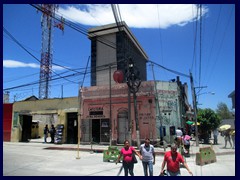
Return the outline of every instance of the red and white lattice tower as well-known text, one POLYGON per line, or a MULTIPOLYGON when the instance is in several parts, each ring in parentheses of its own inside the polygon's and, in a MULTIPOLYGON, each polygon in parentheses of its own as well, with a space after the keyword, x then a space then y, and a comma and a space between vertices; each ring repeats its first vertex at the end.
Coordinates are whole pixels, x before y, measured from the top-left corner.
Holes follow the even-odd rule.
POLYGON ((39 99, 45 99, 49 98, 50 92, 50 84, 52 73, 52 45, 53 25, 53 18, 58 7, 58 5, 52 4, 43 4, 41 5, 42 13, 41 21, 42 35, 42 43, 41 56, 40 73, 39 92, 39 99))

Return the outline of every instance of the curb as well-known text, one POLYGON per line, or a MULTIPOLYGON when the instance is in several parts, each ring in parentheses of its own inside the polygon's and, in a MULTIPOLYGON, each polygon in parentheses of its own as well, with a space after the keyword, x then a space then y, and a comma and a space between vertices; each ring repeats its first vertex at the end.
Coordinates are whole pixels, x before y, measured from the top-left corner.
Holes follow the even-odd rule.
MULTIPOLYGON (((77 148, 75 147, 47 147, 43 149, 50 150, 64 150, 73 151, 77 151, 77 148)), ((106 149, 99 149, 93 148, 95 149, 85 148, 79 148, 80 151, 90 152, 99 153, 104 153, 102 152, 106 149)), ((226 155, 235 154, 235 152, 215 152, 216 155, 226 155)), ((166 153, 162 151, 163 152, 155 151, 155 154, 158 155, 163 155, 166 153)), ((197 154, 195 153, 190 153, 190 156, 194 156, 197 154)))

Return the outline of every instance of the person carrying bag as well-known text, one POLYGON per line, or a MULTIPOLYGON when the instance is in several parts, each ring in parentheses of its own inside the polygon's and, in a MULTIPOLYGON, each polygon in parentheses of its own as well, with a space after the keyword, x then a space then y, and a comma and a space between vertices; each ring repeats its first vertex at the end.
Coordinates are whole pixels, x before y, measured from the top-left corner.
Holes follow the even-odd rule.
POLYGON ((134 164, 138 163, 136 156, 134 151, 133 150, 132 157, 132 161, 134 164))
MULTIPOLYGON (((142 157, 135 149, 135 148, 129 145, 129 141, 127 140, 125 140, 124 143, 124 147, 121 149, 120 154, 117 159, 116 164, 119 162, 121 157, 123 156, 123 165, 125 176, 128 176, 128 172, 131 176, 134 176, 134 171, 133 173, 134 165, 134 160, 133 155, 134 153, 138 156, 141 161, 142 157)), ((136 160, 135 161, 136 163, 136 160)))

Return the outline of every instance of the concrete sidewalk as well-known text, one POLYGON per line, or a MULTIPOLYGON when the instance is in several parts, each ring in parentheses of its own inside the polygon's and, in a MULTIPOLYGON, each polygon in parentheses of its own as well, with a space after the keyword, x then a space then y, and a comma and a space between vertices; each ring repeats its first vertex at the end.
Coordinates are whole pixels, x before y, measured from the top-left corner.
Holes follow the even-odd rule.
MULTIPOLYGON (((60 145, 56 144, 44 143, 42 138, 37 140, 33 140, 28 143, 16 142, 3 142, 3 176, 115 176, 117 175, 122 164, 120 162, 116 165, 113 161, 109 162, 103 162, 103 155, 101 151, 108 148, 108 146, 98 145, 93 145, 92 147, 93 153, 90 145, 80 145, 81 152, 77 153, 77 144, 64 144, 60 145)), ((202 166, 196 164, 195 157, 195 153, 199 151, 199 147, 203 147, 210 146, 208 145, 200 144, 198 147, 194 146, 194 141, 191 142, 192 146, 190 150, 191 152, 191 156, 185 159, 194 176, 235 176, 235 151, 229 148, 223 149, 224 143, 219 138, 219 145, 213 146, 217 157, 217 161, 213 163, 209 163, 202 166)), ((156 158, 156 163, 154 166, 154 176, 158 176, 160 171, 164 152, 163 148, 154 148, 159 155, 156 158)), ((143 168, 140 159, 139 162, 134 165, 134 172, 135 176, 143 176, 143 168)), ((189 174, 185 168, 181 168, 181 176, 189 176, 189 174)), ((122 171, 120 175, 121 176, 125 175, 122 171)), ((165 149, 170 151, 170 148, 165 149)))
MULTIPOLYGON (((224 148, 225 143, 224 138, 225 137, 219 136, 218 139, 218 145, 204 144, 199 143, 199 146, 197 147, 194 139, 191 142, 190 151, 190 155, 195 155, 198 151, 199 153, 199 148, 208 147, 212 147, 216 155, 220 155, 235 154, 235 149, 230 148, 230 144, 227 144, 227 148, 224 148)), ((59 144, 43 143, 43 138, 39 138, 41 139, 32 139, 29 143, 34 144, 32 145, 40 143, 45 144, 47 149, 56 150, 70 150, 77 151, 78 147, 78 145, 76 144, 59 144)), ((102 150, 107 150, 109 146, 110 145, 106 145, 92 144, 86 145, 80 144, 79 148, 81 152, 82 151, 93 152, 99 153, 104 151, 102 150)), ((155 147, 156 156, 157 155, 164 155, 165 152, 170 150, 170 147, 165 148, 165 151, 163 147, 155 147)), ((117 147, 119 147, 119 149, 123 147, 122 145, 117 147)), ((213 140, 211 139, 209 140, 213 142, 213 140)), ((48 140, 49 143, 50 139, 50 137, 48 140)))

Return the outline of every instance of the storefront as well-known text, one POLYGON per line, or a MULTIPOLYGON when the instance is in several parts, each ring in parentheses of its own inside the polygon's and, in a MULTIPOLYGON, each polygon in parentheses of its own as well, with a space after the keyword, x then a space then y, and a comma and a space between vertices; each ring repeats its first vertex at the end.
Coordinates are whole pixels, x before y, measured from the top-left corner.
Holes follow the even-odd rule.
MULTIPOLYGON (((112 144, 123 144, 124 140, 128 139, 132 139, 133 142, 136 142, 136 127, 134 105, 133 97, 131 95, 131 120, 128 119, 128 88, 126 84, 116 84, 111 87, 111 99, 110 96, 109 86, 94 86, 87 88, 83 88, 82 96, 83 106, 82 104, 83 109, 81 123, 81 143, 90 142, 104 144, 109 144, 111 137, 112 139, 112 144)), ((137 94, 137 110, 139 124, 140 134, 140 140, 144 141, 145 137, 148 137, 155 140, 157 139, 156 131, 155 106, 153 91, 153 87, 154 87, 152 82, 143 82, 139 89, 139 91, 137 94)))

